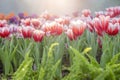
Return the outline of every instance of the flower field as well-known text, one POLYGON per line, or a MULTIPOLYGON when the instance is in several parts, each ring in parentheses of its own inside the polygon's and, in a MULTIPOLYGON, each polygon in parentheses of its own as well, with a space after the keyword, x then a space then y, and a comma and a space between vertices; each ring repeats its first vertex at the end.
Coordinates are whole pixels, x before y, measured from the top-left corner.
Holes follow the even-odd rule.
POLYGON ((0 80, 119 80, 120 78, 120 6, 115 6, 117 7, 111 7, 104 10, 106 11, 101 11, 92 13, 89 9, 84 9, 83 11, 79 12, 75 12, 70 15, 59 16, 57 15, 53 15, 49 13, 45 12, 39 15, 33 14, 35 15, 30 15, 26 13, 20 13, 17 15, 13 14, 15 13, 6 14, 0 13, 0 80))

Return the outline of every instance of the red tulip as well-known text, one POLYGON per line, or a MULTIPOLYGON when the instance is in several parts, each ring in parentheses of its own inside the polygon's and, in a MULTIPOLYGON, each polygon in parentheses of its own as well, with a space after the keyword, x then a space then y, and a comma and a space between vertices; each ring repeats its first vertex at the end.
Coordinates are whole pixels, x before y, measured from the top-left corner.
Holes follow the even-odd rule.
POLYGON ((105 16, 101 15, 101 16, 98 17, 100 18, 94 18, 93 22, 94 20, 94 25, 95 31, 96 31, 98 35, 102 36, 104 31, 105 32, 106 32, 108 28, 109 22, 110 17, 109 16, 105 16))
POLYGON ((118 35, 119 29, 119 25, 120 27, 119 23, 114 23, 116 24, 109 23, 109 26, 106 33, 112 36, 116 35, 117 33, 118 35))
POLYGON ((76 40, 77 38, 77 36, 75 36, 72 30, 73 29, 68 29, 66 33, 69 39, 72 40, 76 40))
POLYGON ((5 38, 9 36, 10 34, 9 28, 7 27, 2 27, 4 28, 0 28, 0 37, 5 38))
POLYGON ((33 34, 33 38, 35 42, 41 42, 45 34, 46 33, 40 30, 34 30, 33 34))
POLYGON ((34 30, 34 28, 30 27, 23 27, 22 30, 22 34, 24 38, 31 38, 34 30))
POLYGON ((72 30, 75 36, 79 36, 82 35, 83 31, 84 32, 86 28, 86 23, 80 20, 76 20, 78 21, 73 21, 70 23, 70 27, 72 30))

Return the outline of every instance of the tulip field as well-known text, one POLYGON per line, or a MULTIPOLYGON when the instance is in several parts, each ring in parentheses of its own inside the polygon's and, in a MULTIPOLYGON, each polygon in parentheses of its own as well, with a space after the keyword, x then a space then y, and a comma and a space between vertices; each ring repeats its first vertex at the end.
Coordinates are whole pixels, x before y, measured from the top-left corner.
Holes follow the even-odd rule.
POLYGON ((0 13, 0 80, 120 80, 120 6, 115 6, 117 7, 111 7, 107 8, 103 11, 93 12, 89 9, 85 9, 79 12, 75 12, 70 15, 62 15, 64 16, 54 15, 47 12, 44 12, 39 15, 35 14, 31 15, 27 13, 20 13, 17 15, 13 13, 7 14, 0 13))

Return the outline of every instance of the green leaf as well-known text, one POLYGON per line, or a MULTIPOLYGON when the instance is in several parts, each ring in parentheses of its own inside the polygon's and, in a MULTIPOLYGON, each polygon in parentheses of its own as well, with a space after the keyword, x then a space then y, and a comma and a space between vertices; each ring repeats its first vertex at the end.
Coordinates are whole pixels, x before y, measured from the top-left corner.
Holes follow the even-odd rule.
POLYGON ((27 54, 26 52, 26 56, 25 59, 21 64, 17 70, 13 75, 14 75, 13 78, 13 80, 24 80, 25 76, 26 78, 27 72, 30 72, 28 71, 32 68, 33 60, 31 57, 29 57, 30 50, 27 54))
POLYGON ((112 68, 109 66, 108 66, 105 68, 109 71, 109 75, 106 77, 110 80, 116 80, 115 75, 112 68))
POLYGON ((105 67, 109 62, 112 56, 110 52, 110 54, 108 53, 103 53, 101 57, 100 64, 101 67, 105 68, 105 67))
POLYGON ((52 57, 52 55, 53 47, 54 47, 60 44, 56 43, 53 43, 49 49, 48 56, 48 57, 52 57))
POLYGON ((97 76, 94 80, 105 80, 106 76, 109 74, 108 71, 105 71, 103 72, 97 76))
POLYGON ((94 66, 98 68, 100 68, 100 66, 96 59, 88 54, 86 54, 90 60, 90 63, 94 66))
POLYGON ((110 62, 107 64, 111 65, 115 64, 117 62, 120 55, 120 53, 119 53, 115 55, 114 55, 110 62))
POLYGON ((10 62, 13 58, 14 56, 15 58, 15 54, 17 50, 18 46, 18 44, 17 44, 13 51, 10 55, 10 62))
POLYGON ((45 75, 45 71, 43 67, 42 66, 39 72, 39 78, 37 79, 41 80, 44 80, 45 75))

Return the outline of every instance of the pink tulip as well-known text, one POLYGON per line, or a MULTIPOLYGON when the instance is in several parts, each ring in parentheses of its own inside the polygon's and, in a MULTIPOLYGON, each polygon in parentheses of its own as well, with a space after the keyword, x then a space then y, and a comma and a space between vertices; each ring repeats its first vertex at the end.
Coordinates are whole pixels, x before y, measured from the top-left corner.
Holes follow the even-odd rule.
POLYGON ((87 17, 91 15, 91 11, 89 9, 85 9, 83 10, 82 11, 82 16, 83 14, 86 18, 87 17))

